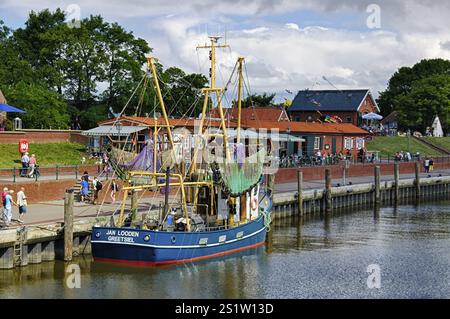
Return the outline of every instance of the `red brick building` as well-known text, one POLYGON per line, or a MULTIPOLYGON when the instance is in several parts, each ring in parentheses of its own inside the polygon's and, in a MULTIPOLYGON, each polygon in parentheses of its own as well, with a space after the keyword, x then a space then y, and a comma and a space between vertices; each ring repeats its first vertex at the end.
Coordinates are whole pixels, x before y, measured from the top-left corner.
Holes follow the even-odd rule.
POLYGON ((350 123, 357 126, 361 126, 362 122, 362 116, 369 113, 378 113, 381 111, 371 93, 367 88, 363 90, 309 90, 299 91, 292 104, 288 109, 288 113, 292 121, 301 122, 323 122, 326 116, 335 116, 340 118, 343 123, 350 123))

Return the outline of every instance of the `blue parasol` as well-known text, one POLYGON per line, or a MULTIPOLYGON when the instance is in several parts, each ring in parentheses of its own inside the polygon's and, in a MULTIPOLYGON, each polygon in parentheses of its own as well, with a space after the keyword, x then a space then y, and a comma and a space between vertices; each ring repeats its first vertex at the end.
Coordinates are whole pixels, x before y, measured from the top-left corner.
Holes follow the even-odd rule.
POLYGON ((0 102, 0 112, 18 113, 26 113, 26 111, 20 109, 6 104, 1 104, 0 102))

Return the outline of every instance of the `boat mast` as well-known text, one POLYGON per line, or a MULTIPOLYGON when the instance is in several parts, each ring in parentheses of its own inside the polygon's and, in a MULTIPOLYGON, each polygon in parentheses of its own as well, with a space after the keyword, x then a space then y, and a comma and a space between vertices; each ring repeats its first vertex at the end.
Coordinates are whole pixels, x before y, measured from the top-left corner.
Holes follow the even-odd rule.
POLYGON ((161 107, 165 123, 167 128, 167 132, 168 138, 172 148, 173 151, 174 149, 174 143, 173 141, 171 129, 166 110, 165 105, 162 94, 160 88, 155 65, 155 58, 153 57, 149 57, 147 58, 148 64, 148 66, 152 73, 155 88, 161 107))
POLYGON ((242 97, 242 93, 243 73, 243 66, 244 58, 239 56, 238 61, 238 74, 239 78, 238 85, 238 114, 237 135, 237 143, 240 143, 240 139, 241 119, 241 115, 242 97))
MULTIPOLYGON (((223 136, 224 150, 226 155, 227 161, 229 158, 227 142, 227 130, 221 101, 222 99, 221 95, 225 89, 216 87, 216 48, 228 48, 228 45, 219 45, 218 40, 222 37, 218 36, 210 36, 211 45, 198 46, 197 49, 210 49, 210 59, 211 63, 210 72, 210 88, 204 89, 203 91, 207 96, 211 92, 215 92, 217 97, 217 105, 219 112, 221 120, 221 124, 223 132, 223 136)), ((202 115, 200 129, 200 134, 202 134, 204 118, 206 115, 205 107, 202 115)))

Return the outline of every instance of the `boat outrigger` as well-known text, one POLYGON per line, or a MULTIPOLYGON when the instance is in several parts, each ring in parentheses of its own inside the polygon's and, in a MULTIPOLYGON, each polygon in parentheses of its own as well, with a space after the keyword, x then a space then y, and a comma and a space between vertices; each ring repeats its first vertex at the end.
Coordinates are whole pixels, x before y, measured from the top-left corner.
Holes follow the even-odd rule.
POLYGON ((219 37, 210 37, 211 44, 200 47, 210 49, 211 71, 210 87, 201 90, 204 97, 201 115, 196 121, 195 147, 188 159, 181 155, 173 134, 173 121, 167 113, 158 77, 155 57, 148 58, 148 77, 152 79, 163 118, 154 118, 153 137, 135 159, 124 165, 119 164, 119 152, 111 146, 108 150, 111 165, 124 184, 122 189, 124 193, 117 222, 112 217, 109 226, 93 226, 91 239, 93 260, 131 264, 152 265, 182 263, 211 258, 257 247, 264 244, 266 233, 269 229, 272 204, 273 175, 265 175, 264 163, 269 151, 259 142, 252 144, 242 142, 240 112, 241 108, 244 58, 239 58, 235 66, 238 78, 238 120, 233 130, 227 126, 222 105, 225 89, 216 87, 215 76, 216 48, 224 47, 218 44, 219 37), (164 194, 164 206, 160 208, 158 216, 136 222, 136 193, 145 191, 164 194), (207 116, 214 103, 220 116, 215 129, 211 131, 208 125, 212 120, 207 116), (131 195, 132 208, 126 211, 126 201, 131 195), (170 194, 176 199, 175 203, 169 201, 170 194), (210 150, 206 160, 204 150, 210 150), (215 147, 204 147, 212 143, 215 147))

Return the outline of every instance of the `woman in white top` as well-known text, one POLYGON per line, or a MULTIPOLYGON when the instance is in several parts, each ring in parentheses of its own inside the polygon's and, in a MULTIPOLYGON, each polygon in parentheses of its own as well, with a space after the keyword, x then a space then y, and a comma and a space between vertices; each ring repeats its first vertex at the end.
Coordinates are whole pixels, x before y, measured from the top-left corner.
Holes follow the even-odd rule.
POLYGON ((25 188, 23 187, 22 186, 20 190, 17 194, 17 205, 19 208, 19 216, 18 221, 21 223, 23 223, 23 219, 22 218, 27 212, 27 198, 24 192, 25 188))

